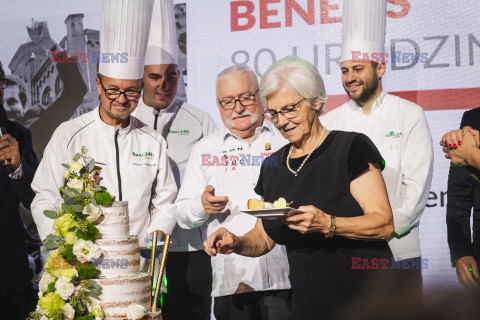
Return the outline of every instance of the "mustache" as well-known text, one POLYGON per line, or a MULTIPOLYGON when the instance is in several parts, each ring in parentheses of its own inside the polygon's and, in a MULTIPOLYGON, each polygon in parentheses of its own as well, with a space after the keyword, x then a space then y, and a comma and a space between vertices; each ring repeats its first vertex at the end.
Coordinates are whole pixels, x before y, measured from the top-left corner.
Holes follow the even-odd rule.
POLYGON ((231 116, 230 119, 235 119, 239 117, 248 116, 253 116, 254 114, 254 113, 245 109, 242 113, 237 113, 234 111, 231 116))
POLYGON ((363 81, 359 80, 353 80, 355 81, 345 82, 346 87, 347 86, 350 86, 354 84, 361 85, 363 84, 363 81))

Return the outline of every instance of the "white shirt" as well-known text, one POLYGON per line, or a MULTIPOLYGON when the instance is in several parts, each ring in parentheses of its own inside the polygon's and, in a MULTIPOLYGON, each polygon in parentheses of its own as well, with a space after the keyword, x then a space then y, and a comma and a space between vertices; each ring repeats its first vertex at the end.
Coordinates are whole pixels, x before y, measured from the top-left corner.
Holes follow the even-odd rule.
MULTIPOLYGON (((262 126, 257 128, 254 136, 249 142, 234 135, 227 129, 220 130, 201 140, 193 147, 176 203, 178 210, 178 224, 183 227, 197 227, 208 221, 207 231, 208 235, 222 227, 239 236, 243 235, 254 228, 257 219, 239 210, 247 209, 247 201, 251 198, 258 198, 254 191, 258 178, 263 159, 287 143, 270 121, 265 120, 262 126), (216 196, 228 196, 229 200, 226 211, 217 215, 207 215, 201 203, 201 197, 207 185, 213 185, 216 196), (222 161, 222 157, 228 157, 228 163, 222 161)), ((290 288, 289 275, 289 267, 284 246, 276 245, 268 254, 256 258, 246 257, 235 254, 225 255, 219 254, 212 258, 213 277, 212 290, 212 296, 222 296, 252 291, 275 290, 290 288)))
POLYGON ((154 230, 161 230, 168 234, 173 230, 176 222, 176 210, 166 210, 171 208, 177 194, 177 189, 166 151, 166 143, 160 135, 134 117, 130 117, 130 124, 124 128, 118 128, 109 125, 102 121, 97 108, 74 119, 63 123, 56 129, 44 152, 43 158, 39 165, 32 183, 32 189, 37 193, 31 205, 33 217, 37 226, 41 239, 45 239, 52 231, 54 220, 48 218, 43 214, 43 210, 55 210, 62 201, 58 187, 64 186, 62 163, 71 164, 73 156, 81 150, 82 146, 86 147, 90 156, 103 168, 100 176, 104 179, 100 182, 118 201, 122 192, 122 201, 128 201, 130 225, 130 234, 138 236, 141 246, 145 245, 143 239, 147 234, 147 226, 154 230), (116 145, 115 140, 117 140, 119 156, 118 160, 119 166, 119 175, 117 169, 116 145))
MULTIPOLYGON (((167 145, 167 153, 171 160, 171 165, 178 188, 183 178, 188 159, 192 148, 197 141, 218 129, 212 117, 207 113, 195 107, 176 98, 170 105, 159 111, 152 107, 147 106, 141 98, 137 109, 131 114, 158 132, 166 139, 167 145)), ((202 230, 200 228, 192 229, 185 229, 181 228, 177 225, 173 230, 172 239, 169 249, 170 251, 181 252, 203 250, 202 230)))
POLYGON ((368 116, 364 115, 360 106, 352 100, 326 114, 322 119, 322 123, 330 130, 338 130, 359 132, 367 135, 377 147, 386 162, 386 166, 382 173, 386 184, 388 195, 392 209, 396 236, 388 242, 395 258, 406 259, 420 256, 419 221, 425 207, 430 189, 433 171, 433 154, 431 134, 422 108, 407 100, 383 92, 372 106, 371 112, 368 116))

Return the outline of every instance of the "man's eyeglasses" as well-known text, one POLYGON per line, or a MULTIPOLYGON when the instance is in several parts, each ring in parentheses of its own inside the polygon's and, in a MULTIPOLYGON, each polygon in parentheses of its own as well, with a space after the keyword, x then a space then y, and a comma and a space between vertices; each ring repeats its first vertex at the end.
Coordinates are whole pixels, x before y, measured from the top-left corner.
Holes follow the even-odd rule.
POLYGON ((271 121, 275 124, 278 120, 278 114, 281 113, 285 118, 290 119, 295 118, 298 114, 298 105, 306 98, 302 98, 301 100, 294 104, 283 107, 280 111, 276 111, 271 109, 267 109, 264 114, 270 117, 271 121))
POLYGON ((124 95, 126 100, 133 101, 138 100, 141 94, 141 91, 131 90, 106 89, 103 85, 101 80, 100 79, 100 84, 105 93, 106 97, 111 100, 117 100, 122 94, 124 95))
POLYGON ((8 79, 2 78, 0 78, 0 88, 3 89, 7 88, 8 86, 8 79))
POLYGON ((255 95, 259 92, 258 88, 253 94, 245 94, 241 95, 238 99, 230 98, 226 98, 222 100, 217 99, 219 103, 224 110, 231 110, 235 108, 237 100, 243 107, 247 107, 254 104, 255 100, 255 95))

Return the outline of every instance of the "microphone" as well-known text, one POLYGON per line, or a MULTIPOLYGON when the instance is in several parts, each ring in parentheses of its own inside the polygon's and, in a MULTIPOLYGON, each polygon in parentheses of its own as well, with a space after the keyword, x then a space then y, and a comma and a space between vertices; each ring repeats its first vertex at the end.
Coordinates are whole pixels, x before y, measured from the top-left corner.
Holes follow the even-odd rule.
MULTIPOLYGON (((7 134, 7 115, 3 105, 0 105, 0 137, 1 137, 6 134, 7 134)), ((1 163, 9 172, 12 172, 11 164, 12 164, 11 160, 9 159, 8 159, 1 161, 1 163)))

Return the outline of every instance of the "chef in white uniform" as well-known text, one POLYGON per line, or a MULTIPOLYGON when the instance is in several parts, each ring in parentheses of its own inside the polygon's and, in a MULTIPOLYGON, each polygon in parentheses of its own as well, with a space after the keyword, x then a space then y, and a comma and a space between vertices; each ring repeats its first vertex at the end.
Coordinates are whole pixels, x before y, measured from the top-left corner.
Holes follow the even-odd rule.
POLYGON ((166 234, 171 234, 176 222, 176 210, 165 210, 171 208, 177 194, 177 189, 166 151, 166 143, 162 136, 131 115, 138 103, 143 85, 142 80, 145 54, 150 24, 153 0, 102 0, 100 47, 102 53, 128 57, 126 61, 101 60, 98 76, 96 80, 101 103, 97 108, 74 119, 63 123, 56 129, 44 152, 44 155, 32 183, 32 189, 37 193, 31 206, 33 216, 42 240, 52 232, 53 220, 48 218, 43 214, 44 210, 55 210, 61 202, 59 187, 63 187, 65 182, 62 163, 71 163, 74 155, 84 147, 88 150, 88 155, 102 165, 102 184, 117 200, 128 201, 129 208, 130 234, 138 236, 141 246, 148 232, 159 230, 162 237, 166 234))
MULTIPOLYGON (((192 147, 199 140, 218 129, 212 117, 207 113, 187 103, 176 96, 179 77, 178 64, 176 26, 174 11, 174 5, 172 0, 155 0, 146 54, 143 79, 144 83, 143 97, 133 115, 162 135, 167 140, 167 152, 170 159, 177 186, 180 186, 192 147)), ((210 258, 203 250, 202 230, 206 228, 184 229, 176 226, 173 232, 166 267, 168 286, 162 310, 165 318, 170 319, 210 319, 211 313, 211 300, 212 272, 210 258)))
POLYGON ((395 260, 402 260, 403 264, 391 262, 394 269, 406 269, 403 273, 410 275, 413 283, 420 289, 422 283, 421 272, 419 222, 425 207, 431 184, 433 168, 433 153, 431 136, 424 112, 421 107, 416 104, 383 91, 382 78, 386 69, 386 65, 382 58, 384 51, 386 16, 386 0, 344 0, 342 35, 342 63, 341 67, 343 87, 352 100, 329 112, 323 117, 322 122, 329 130, 339 130, 360 132, 366 134, 375 144, 387 163, 383 173, 393 214, 395 230, 394 236, 389 242, 395 260))

